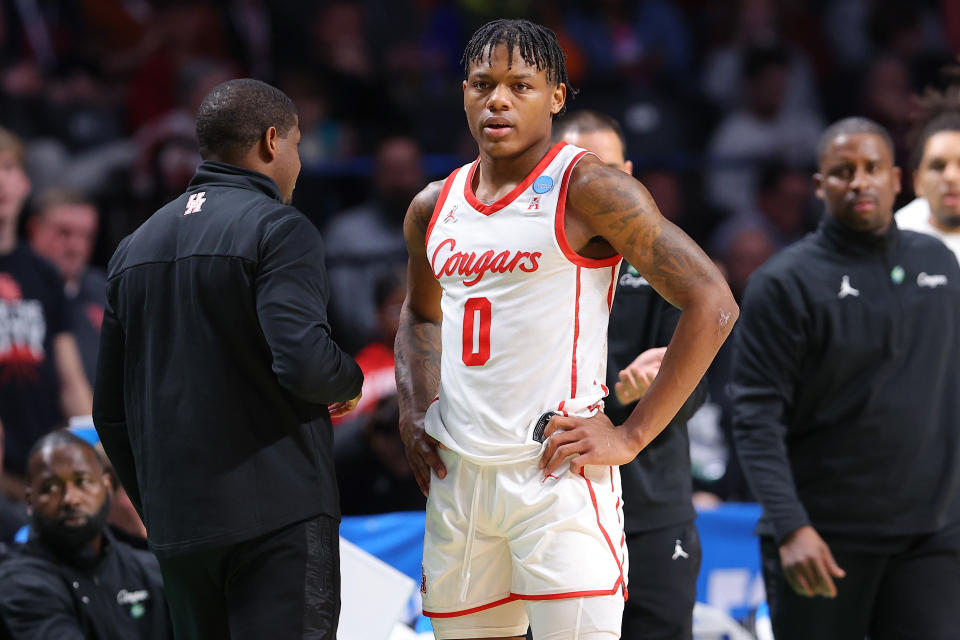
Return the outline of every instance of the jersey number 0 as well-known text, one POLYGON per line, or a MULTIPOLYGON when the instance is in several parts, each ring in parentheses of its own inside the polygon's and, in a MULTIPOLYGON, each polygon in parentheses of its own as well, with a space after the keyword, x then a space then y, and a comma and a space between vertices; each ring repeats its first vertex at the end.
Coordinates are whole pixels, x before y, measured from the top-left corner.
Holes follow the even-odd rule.
POLYGON ((462 358, 465 365, 470 366, 483 366, 490 358, 490 332, 492 316, 492 309, 490 300, 484 297, 466 299, 464 309, 463 330, 463 343, 462 358))

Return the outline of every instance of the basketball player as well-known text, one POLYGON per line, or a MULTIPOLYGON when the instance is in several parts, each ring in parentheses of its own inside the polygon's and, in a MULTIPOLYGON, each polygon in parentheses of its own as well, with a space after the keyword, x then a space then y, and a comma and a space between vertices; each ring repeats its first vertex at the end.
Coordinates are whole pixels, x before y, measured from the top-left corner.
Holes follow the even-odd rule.
POLYGON ((428 497, 422 590, 425 614, 432 617, 437 638, 520 638, 529 623, 537 640, 579 637, 584 640, 619 637, 627 567, 617 466, 628 462, 667 425, 696 386, 739 314, 729 289, 706 255, 681 231, 661 217, 647 191, 636 180, 575 146, 551 142, 552 118, 563 110, 568 90, 563 53, 552 31, 523 20, 496 20, 475 32, 465 51, 464 109, 480 158, 425 188, 410 204, 404 226, 409 259, 409 287, 396 344, 402 436, 418 482, 428 497), (627 421, 616 427, 603 413, 607 319, 621 255, 683 312, 656 379, 627 421))

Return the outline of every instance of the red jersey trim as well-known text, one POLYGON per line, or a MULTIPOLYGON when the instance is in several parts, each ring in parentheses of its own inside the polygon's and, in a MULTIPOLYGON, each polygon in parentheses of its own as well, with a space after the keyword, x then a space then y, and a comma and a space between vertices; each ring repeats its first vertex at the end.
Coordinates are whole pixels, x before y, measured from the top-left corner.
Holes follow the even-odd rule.
MULTIPOLYGON (((467 609, 441 613, 424 610, 422 615, 433 618, 449 618, 462 616, 483 611, 515 601, 540 601, 613 595, 622 588, 623 579, 621 575, 610 590, 591 590, 564 592, 551 594, 519 594, 511 592, 507 597, 490 603, 467 609)), ((626 600, 626 589, 623 590, 626 600)))
POLYGON ((515 600, 528 601, 537 601, 563 599, 582 597, 604 596, 613 595, 621 588, 622 580, 620 576, 611 590, 595 590, 567 592, 552 594, 537 595, 519 594, 511 593, 515 600))
POLYGON ((577 265, 576 272, 576 295, 573 342, 572 357, 571 382, 571 398, 577 398, 577 351, 580 327, 579 319, 581 286, 581 267, 577 265))
POLYGON ((623 583, 623 568, 622 563, 616 551, 616 549, 609 535, 603 526, 600 517, 598 504, 592 483, 585 475, 582 467, 579 474, 586 482, 594 508, 597 520, 597 524, 617 565, 620 575, 617 584, 623 583))
POLYGON ((456 176, 461 168, 457 168, 445 180, 440 194, 434 208, 432 216, 427 228, 425 236, 425 247, 428 246, 430 236, 445 202, 456 176))
POLYGON ((612 303, 613 305, 615 287, 617 276, 617 266, 611 266, 611 279, 610 286, 608 292, 608 312, 612 311, 612 303))
POLYGON ((484 204, 477 199, 472 188, 472 184, 475 172, 479 164, 479 158, 472 164, 464 185, 464 196, 469 205, 479 212, 488 216, 502 209, 510 204, 533 183, 554 159, 566 143, 561 141, 554 145, 526 177, 523 181, 507 194, 492 204, 484 204))
POLYGON ((576 155, 567 167, 563 176, 557 204, 555 220, 555 234, 559 248, 569 261, 581 267, 593 268, 613 267, 620 263, 621 257, 619 253, 611 257, 602 259, 592 259, 577 254, 570 246, 565 233, 565 208, 569 179, 573 169, 582 158, 589 153, 596 155, 588 151, 583 151, 576 155))
POLYGON ((467 609, 442 613, 423 610, 423 615, 432 618, 449 618, 467 615, 490 609, 517 600, 512 593, 506 597, 490 603, 467 609))

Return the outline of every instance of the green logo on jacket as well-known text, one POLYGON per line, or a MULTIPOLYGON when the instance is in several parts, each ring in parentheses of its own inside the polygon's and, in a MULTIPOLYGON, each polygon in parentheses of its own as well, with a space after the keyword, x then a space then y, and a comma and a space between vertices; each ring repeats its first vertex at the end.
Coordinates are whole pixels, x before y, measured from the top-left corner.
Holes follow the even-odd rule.
POLYGON ((899 285, 904 281, 905 275, 905 271, 901 266, 897 265, 891 271, 890 275, 891 279, 894 283, 899 285))

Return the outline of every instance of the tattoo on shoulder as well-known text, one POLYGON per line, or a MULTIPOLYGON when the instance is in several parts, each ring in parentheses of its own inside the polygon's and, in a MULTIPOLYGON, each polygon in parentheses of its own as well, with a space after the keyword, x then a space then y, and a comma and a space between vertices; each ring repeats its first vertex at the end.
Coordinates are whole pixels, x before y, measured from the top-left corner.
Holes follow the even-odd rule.
POLYGON ((637 248, 645 253, 649 251, 657 237, 662 233, 659 216, 650 215, 656 210, 644 187, 631 177, 616 170, 600 165, 593 164, 584 167, 579 176, 580 187, 575 206, 595 219, 594 227, 609 242, 624 249, 637 248))
POLYGON ((666 290, 673 293, 685 292, 711 278, 703 262, 707 258, 692 241, 676 227, 660 215, 652 198, 643 185, 630 176, 601 165, 586 167, 580 178, 583 187, 575 204, 578 209, 593 217, 596 224, 594 228, 629 261, 636 261, 642 264, 647 278, 653 282, 663 284, 666 290))

